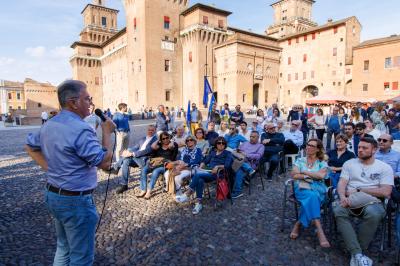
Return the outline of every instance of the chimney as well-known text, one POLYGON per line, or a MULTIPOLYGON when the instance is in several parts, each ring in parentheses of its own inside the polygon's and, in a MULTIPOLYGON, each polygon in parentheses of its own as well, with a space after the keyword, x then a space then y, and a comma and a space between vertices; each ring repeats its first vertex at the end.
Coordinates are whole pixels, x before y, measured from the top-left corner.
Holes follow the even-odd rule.
POLYGON ((328 18, 327 23, 329 24, 333 22, 333 19, 332 18, 328 18))

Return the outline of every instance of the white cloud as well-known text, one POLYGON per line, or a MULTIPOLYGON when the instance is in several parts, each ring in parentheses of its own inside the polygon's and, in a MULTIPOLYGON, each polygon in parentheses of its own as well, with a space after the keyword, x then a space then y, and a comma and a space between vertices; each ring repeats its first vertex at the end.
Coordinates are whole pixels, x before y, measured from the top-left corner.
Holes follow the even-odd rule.
POLYGON ((14 63, 15 61, 15 59, 14 58, 6 57, 0 57, 0 65, 1 67, 4 66, 10 65, 14 63))
POLYGON ((25 49, 25 53, 32 57, 36 57, 39 58, 44 56, 46 51, 46 48, 42 46, 38 46, 36 47, 29 47, 25 49))
POLYGON ((56 47, 50 51, 50 55, 55 58, 63 58, 67 59, 68 58, 72 55, 73 49, 67 46, 59 46, 57 47, 56 47))

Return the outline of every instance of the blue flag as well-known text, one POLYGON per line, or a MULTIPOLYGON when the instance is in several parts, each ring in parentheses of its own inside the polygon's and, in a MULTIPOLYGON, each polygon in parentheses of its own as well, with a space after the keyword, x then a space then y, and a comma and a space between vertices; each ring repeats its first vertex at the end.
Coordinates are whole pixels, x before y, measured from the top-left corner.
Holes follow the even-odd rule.
POLYGON ((204 90, 203 101, 204 107, 207 107, 208 105, 208 95, 213 93, 210 85, 206 76, 204 78, 204 90))
POLYGON ((216 101, 214 94, 212 93, 210 104, 208 110, 208 116, 207 123, 206 127, 208 128, 208 124, 209 122, 211 117, 212 107, 216 101))
POLYGON ((190 110, 191 104, 189 99, 188 104, 188 106, 186 116, 186 124, 188 128, 188 130, 190 133, 191 134, 192 134, 191 129, 191 125, 190 127, 191 121, 191 108, 190 110))

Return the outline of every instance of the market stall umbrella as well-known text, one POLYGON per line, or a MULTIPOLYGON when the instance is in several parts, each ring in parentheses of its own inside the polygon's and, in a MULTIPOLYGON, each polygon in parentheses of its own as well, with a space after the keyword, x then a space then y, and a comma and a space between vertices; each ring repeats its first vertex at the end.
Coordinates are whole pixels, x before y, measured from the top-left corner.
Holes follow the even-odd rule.
POLYGON ((346 98, 344 96, 336 95, 324 94, 326 95, 319 95, 315 97, 310 98, 306 100, 306 104, 310 105, 323 104, 337 104, 338 102, 342 102, 346 101, 346 98))
POLYGON ((398 96, 397 96, 388 100, 388 103, 392 103, 400 101, 400 95, 398 96))

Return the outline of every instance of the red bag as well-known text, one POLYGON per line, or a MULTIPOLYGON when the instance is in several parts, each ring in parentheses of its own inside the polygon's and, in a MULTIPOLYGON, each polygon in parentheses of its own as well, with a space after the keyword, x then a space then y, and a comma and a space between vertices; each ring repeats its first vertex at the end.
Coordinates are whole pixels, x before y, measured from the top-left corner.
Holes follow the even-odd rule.
POLYGON ((217 184, 216 199, 219 201, 223 201, 228 197, 229 191, 229 185, 227 180, 224 176, 223 178, 217 178, 217 184))

